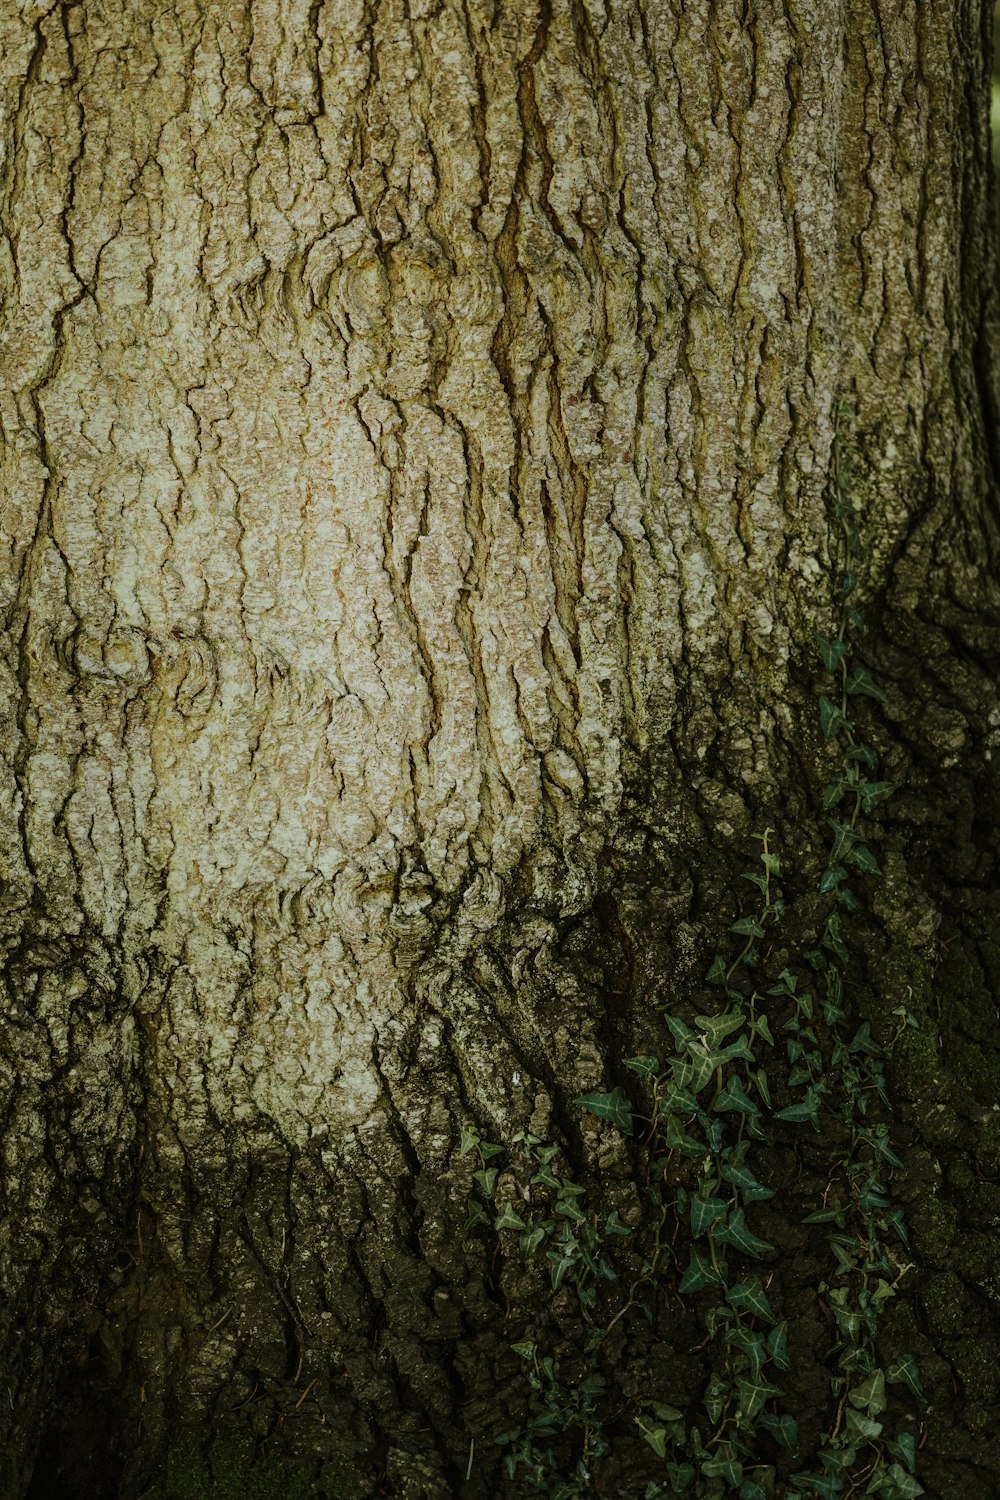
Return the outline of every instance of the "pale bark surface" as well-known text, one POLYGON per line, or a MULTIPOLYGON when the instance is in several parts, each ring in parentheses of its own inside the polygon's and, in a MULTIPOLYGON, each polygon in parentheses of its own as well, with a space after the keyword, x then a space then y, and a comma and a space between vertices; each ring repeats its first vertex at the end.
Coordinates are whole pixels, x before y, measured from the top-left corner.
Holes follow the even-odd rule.
MULTIPOLYGON (((470 1434, 488 1447, 511 1368, 495 1315, 512 1294, 460 1239, 468 1176, 455 1166, 459 1122, 474 1116, 493 1140, 522 1127, 573 1134, 568 1099, 606 1079, 606 1060, 653 1002, 689 977, 729 908, 727 848, 778 809, 791 831, 805 823, 815 751, 809 644, 830 611, 826 485, 836 408, 846 394, 857 412, 871 601, 890 601, 899 722, 914 722, 909 615, 947 631, 941 653, 988 652, 961 629, 994 601, 996 418, 988 354, 994 293, 987 102, 989 8, 980 1, 556 0, 551 5, 277 0, 138 5, 85 3, 0 9, 2 277, 2 793, 4 1317, 6 1483, 19 1498, 43 1435, 93 1425, 95 1478, 66 1493, 111 1495, 196 1493, 155 1467, 180 1428, 204 1423, 329 1469, 318 1494, 458 1494, 470 1434), (89 1339, 91 1394, 58 1416, 89 1339)), ((992 702, 975 653, 965 670, 941 661, 955 700, 923 705, 913 758, 928 773, 985 750, 992 702)), ((939 921, 898 830, 880 919, 927 956, 939 921)))

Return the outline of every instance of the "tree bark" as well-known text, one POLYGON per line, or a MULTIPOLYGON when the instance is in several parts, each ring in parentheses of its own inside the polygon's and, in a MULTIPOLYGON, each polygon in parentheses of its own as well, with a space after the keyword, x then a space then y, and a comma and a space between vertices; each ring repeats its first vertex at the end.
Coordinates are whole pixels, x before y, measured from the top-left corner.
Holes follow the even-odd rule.
POLYGON ((878 1028, 906 1000, 924 1028, 893 1067, 921 1272, 898 1317, 922 1348, 932 1402, 924 1484, 933 1495, 990 1485, 998 1256, 988 1243, 997 1155, 991 1009, 996 947, 997 497, 996 269, 988 112, 991 7, 982 0, 720 0, 409 0, 182 0, 173 8, 87 1, 0 10, 3 81, 2 606, 3 1143, 3 1494, 175 1499, 207 1493, 438 1496, 502 1493, 491 1439, 518 1419, 524 1388, 508 1344, 544 1313, 544 1292, 503 1248, 462 1232, 471 1168, 457 1153, 464 1122, 499 1143, 530 1127, 634 1207, 627 1151, 580 1123, 571 1099, 617 1079, 660 1005, 695 986, 730 919, 749 835, 769 823, 808 877, 823 844, 813 636, 833 611, 828 479, 839 404, 855 410, 869 659, 890 686, 880 748, 904 793, 884 819, 861 1008, 878 1028), (968 1423, 956 1426, 951 1382, 965 1390, 968 1423))

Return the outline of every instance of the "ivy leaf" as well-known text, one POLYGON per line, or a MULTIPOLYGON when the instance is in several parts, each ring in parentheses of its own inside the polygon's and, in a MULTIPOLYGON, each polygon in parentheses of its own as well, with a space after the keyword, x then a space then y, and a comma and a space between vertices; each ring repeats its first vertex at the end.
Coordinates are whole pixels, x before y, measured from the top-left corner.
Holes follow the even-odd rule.
POLYGON ((821 730, 824 740, 829 741, 843 729, 851 730, 853 726, 840 709, 827 696, 820 696, 819 701, 819 707, 821 730))
POLYGON ((865 873, 877 875, 881 873, 880 867, 869 849, 865 845, 858 844, 852 847, 847 857, 854 865, 865 873))
POLYGON ((521 1233, 519 1245, 523 1258, 527 1259, 531 1257, 544 1240, 548 1231, 543 1224, 537 1224, 521 1233))
MULTIPOLYGON (((687 1044, 690 1057, 686 1067, 691 1071, 685 1079, 685 1084, 696 1095, 709 1081, 718 1065, 715 1055, 707 1051, 701 1043, 692 1040, 687 1044)), ((675 1078, 679 1082, 678 1076, 675 1072, 675 1078)))
POLYGON ((824 665, 828 671, 834 671, 847 652, 847 646, 844 640, 836 638, 829 638, 816 631, 816 639, 824 665))
POLYGON ((722 1178, 738 1189, 747 1204, 775 1196, 775 1191, 759 1182, 745 1166, 729 1162, 722 1166, 722 1178))
POLYGON ((727 977, 727 967, 721 954, 717 954, 714 959, 706 976, 706 982, 711 985, 725 985, 727 977))
POLYGON ((678 1292, 682 1294, 695 1292, 712 1285, 720 1286, 724 1284, 721 1274, 716 1270, 709 1257, 703 1254, 697 1247, 693 1247, 690 1252, 689 1264, 677 1288, 678 1292))
POLYGON ((462 1228, 467 1232, 480 1224, 489 1224, 489 1219, 482 1204, 478 1199, 470 1197, 467 1201, 467 1217, 462 1228))
POLYGON ((751 1381, 738 1376, 735 1381, 739 1403, 739 1409, 745 1419, 752 1421, 759 1415, 768 1399, 781 1395, 780 1389, 772 1384, 761 1381, 751 1381))
POLYGON ((739 919, 730 926, 730 931, 742 936, 761 938, 765 936, 764 929, 751 917, 744 917, 739 919))
POLYGON ((827 820, 836 835, 831 857, 831 865, 835 865, 842 855, 848 852, 859 840, 859 836, 849 823, 831 818, 827 820))
POLYGON ((746 1224, 744 1210, 740 1208, 733 1211, 726 1222, 716 1230, 716 1237, 718 1241, 731 1244, 743 1253, 758 1258, 774 1250, 774 1246, 754 1234, 746 1224))
POLYGON ((847 872, 844 868, 837 866, 831 866, 825 870, 820 882, 820 893, 825 894, 834 889, 842 881, 847 878, 847 872))
POLYGON ((598 1118, 612 1124, 625 1135, 630 1136, 634 1135, 634 1128, 630 1105, 626 1095, 619 1086, 609 1093, 595 1092, 574 1099, 573 1103, 584 1108, 598 1118))
POLYGON ((919 1400, 926 1400, 921 1384, 916 1364, 911 1355, 902 1355, 885 1369, 885 1379, 892 1384, 905 1384, 919 1400))
POLYGON ((568 1220, 575 1222, 586 1222, 586 1215, 580 1208, 574 1197, 561 1197, 554 1203, 554 1211, 568 1220))
POLYGON ((865 1416, 859 1411, 848 1409, 845 1413, 845 1433, 850 1441, 860 1446, 867 1442, 872 1442, 881 1435, 883 1427, 882 1423, 865 1416))
POLYGON ((829 948, 842 964, 847 964, 849 956, 841 937, 838 913, 834 913, 827 919, 822 940, 823 946, 829 948))
POLYGON ((791 1367, 787 1341, 787 1321, 782 1321, 769 1331, 766 1341, 766 1349, 773 1363, 781 1370, 787 1370, 791 1367))
POLYGON ((868 814, 877 803, 890 797, 898 788, 898 784, 889 782, 880 782, 876 783, 864 782, 859 786, 858 791, 861 798, 863 811, 868 814))
POLYGON ((759 1106, 748 1096, 739 1078, 735 1075, 730 1077, 725 1086, 714 1101, 713 1109, 720 1112, 733 1111, 756 1117, 760 1112, 759 1106))
POLYGON ((639 1427, 643 1437, 660 1459, 664 1459, 666 1455, 667 1429, 661 1426, 655 1427, 647 1426, 642 1418, 637 1417, 633 1419, 639 1427))
POLYGON ((818 1128, 819 1094, 815 1086, 811 1085, 807 1090, 805 1099, 776 1113, 775 1118, 786 1120, 793 1123, 809 1122, 818 1128))
POLYGON ((689 1037, 693 1037, 694 1033, 689 1026, 685 1025, 680 1016, 668 1016, 664 1010, 664 1020, 670 1033, 678 1046, 687 1041, 689 1037))
POLYGON ((553 1289, 558 1289, 566 1275, 574 1265, 578 1258, 579 1247, 576 1241, 571 1238, 557 1249, 547 1252, 547 1257, 551 1267, 550 1276, 553 1289))
POLYGON ((491 1168, 477 1171, 473 1173, 473 1179, 486 1199, 492 1199, 498 1172, 498 1168, 491 1168))
POLYGON ((696 1196, 691 1199, 690 1212, 692 1234, 697 1238, 706 1233, 727 1215, 728 1205, 725 1200, 713 1197, 704 1198, 696 1196))
POLYGON ((767 1500, 766 1492, 759 1484, 749 1479, 744 1479, 738 1492, 739 1500, 767 1500))
POLYGON ((876 752, 868 745, 856 743, 845 751, 845 759, 863 765, 869 770, 875 772, 878 767, 878 758, 876 752))
POLYGON ((662 1114, 689 1113, 694 1112, 697 1106, 695 1097, 688 1090, 677 1087, 676 1085, 668 1082, 658 1100, 658 1112, 662 1114))
POLYGON ((715 1016, 700 1015, 695 1017, 695 1023, 704 1034, 709 1046, 717 1047, 722 1040, 733 1031, 743 1024, 746 1019, 742 1011, 731 1011, 715 1016))
POLYGON ((713 1372, 708 1382, 703 1403, 711 1421, 714 1425, 719 1421, 725 1409, 727 1399, 731 1389, 729 1383, 718 1374, 713 1372))
POLYGON ((660 1065, 659 1059, 650 1055, 642 1055, 624 1060, 624 1065, 641 1077, 646 1078, 655 1077, 659 1071, 660 1065))
POLYGON ((775 1316, 758 1277, 748 1281, 740 1282, 728 1288, 725 1295, 726 1302, 735 1309, 746 1311, 772 1324, 776 1322, 775 1316))
POLYGON ((782 1447, 791 1452, 795 1450, 798 1441, 797 1424, 791 1416, 786 1414, 777 1415, 771 1414, 762 1414, 757 1424, 772 1433, 782 1447))
POLYGON ((727 1341, 740 1349, 750 1366, 752 1380, 757 1380, 768 1358, 764 1341, 760 1334, 738 1325, 728 1330, 727 1341))
POLYGON ((843 1493, 843 1481, 836 1475, 822 1475, 806 1473, 800 1473, 792 1476, 794 1482, 809 1489, 820 1496, 825 1500, 834 1500, 843 1493))
POLYGON ((899 1464, 892 1464, 880 1477, 880 1488, 878 1492, 883 1500, 912 1500, 926 1493, 922 1486, 910 1475, 906 1474, 899 1464))
POLYGON ((847 677, 846 690, 849 695, 863 695, 868 696, 882 703, 886 702, 886 696, 882 689, 876 684, 869 673, 864 669, 858 668, 847 677))
POLYGON ((775 1044, 766 1015, 761 1014, 755 1017, 751 1023, 751 1030, 757 1035, 761 1036, 767 1044, 773 1047, 775 1044))
POLYGON ((915 1472, 916 1464, 916 1443, 912 1434, 908 1432, 901 1432, 895 1441, 890 1442, 888 1446, 891 1453, 902 1461, 907 1469, 911 1474, 915 1472))
POLYGON ((514 1211, 510 1203, 505 1203, 501 1213, 497 1217, 494 1223, 494 1228, 498 1230, 505 1229, 512 1229, 523 1230, 527 1228, 526 1222, 514 1211))

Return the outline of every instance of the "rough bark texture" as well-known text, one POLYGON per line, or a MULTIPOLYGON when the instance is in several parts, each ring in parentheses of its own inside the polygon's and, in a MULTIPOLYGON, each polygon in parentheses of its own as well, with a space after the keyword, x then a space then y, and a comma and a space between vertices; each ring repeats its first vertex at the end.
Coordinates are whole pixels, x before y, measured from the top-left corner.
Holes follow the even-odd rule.
POLYGON ((988 117, 989 7, 981 0, 552 0, 228 0, 139 5, 84 2, 0 7, 3 553, 0 568, 3 1180, 0 1445, 4 1495, 181 1499, 211 1493, 438 1496, 501 1493, 489 1444, 522 1399, 508 1346, 531 1311, 518 1269, 461 1236, 469 1172, 455 1157, 463 1119, 499 1141, 530 1122, 627 1190, 628 1164, 601 1135, 581 1135, 567 1101, 608 1079, 651 1007, 689 980, 732 911, 732 863, 766 819, 811 870, 817 765, 810 641, 829 616, 827 480, 836 409, 845 395, 857 411, 873 654, 892 682, 885 751, 910 788, 885 827, 886 882, 873 915, 869 1007, 876 1021, 909 990, 942 1049, 903 1059, 894 1083, 920 1171, 947 1163, 920 1241, 927 1299, 907 1304, 939 1394, 964 1381, 971 1430, 937 1428, 925 1481, 933 1495, 989 1485, 997 1377, 986 1356, 1000 1276, 979 1170, 997 1175, 991 996, 1000 977, 994 836, 997 410, 991 360, 995 289, 988 117), (470 1437, 485 1455, 466 1484, 470 1437))

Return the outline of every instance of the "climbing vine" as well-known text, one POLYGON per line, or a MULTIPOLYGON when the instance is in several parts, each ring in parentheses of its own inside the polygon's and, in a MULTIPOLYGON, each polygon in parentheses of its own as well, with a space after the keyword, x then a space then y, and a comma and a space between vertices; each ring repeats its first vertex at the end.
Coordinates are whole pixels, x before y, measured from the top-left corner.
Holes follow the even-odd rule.
MULTIPOLYGON (((667 1293, 697 1308, 710 1372, 697 1410, 684 1411, 649 1390, 638 1403, 632 1419, 661 1466, 644 1491, 645 1500, 682 1494, 704 1500, 736 1494, 740 1500, 868 1495, 894 1500, 920 1496, 914 1431, 887 1424, 887 1388, 896 1386, 912 1405, 923 1397, 912 1357, 879 1360, 879 1316, 911 1268, 906 1224, 892 1197, 892 1171, 902 1165, 891 1144, 884 1049, 846 1004, 851 919, 862 909, 861 884, 881 873, 864 822, 894 791, 861 727, 866 713, 885 698, 869 671, 853 659, 852 639, 863 623, 855 602, 864 557, 851 481, 855 455, 849 410, 843 408, 834 445, 830 495, 836 605, 829 631, 815 638, 826 683, 817 700, 821 753, 831 772, 820 799, 829 848, 818 891, 826 906, 815 945, 788 957, 779 973, 768 976, 768 961, 785 918, 782 865, 771 828, 756 836, 758 859, 741 877, 755 888, 756 902, 730 925, 731 950, 717 952, 706 974, 704 998, 663 1012, 660 1051, 623 1060, 635 1084, 581 1095, 575 1104, 627 1139, 640 1173, 650 1232, 637 1273, 621 1276, 616 1249, 637 1232, 613 1214, 594 1210, 555 1147, 526 1132, 511 1141, 514 1171, 503 1183, 497 1161, 506 1150, 468 1127, 459 1154, 478 1154, 466 1229, 494 1232, 526 1262, 544 1264, 552 1291, 572 1287, 584 1327, 585 1369, 572 1381, 562 1380, 555 1356, 530 1336, 511 1346, 524 1365, 529 1397, 521 1422, 497 1437, 512 1484, 560 1500, 594 1493, 595 1473, 611 1447, 604 1420, 608 1391, 600 1350, 613 1329, 639 1315, 653 1323, 667 1293), (788 1397, 793 1378, 786 1319, 769 1294, 775 1248, 754 1225, 759 1206, 776 1196, 766 1179, 769 1148, 801 1129, 830 1142, 824 1191, 801 1223, 827 1243, 829 1270, 814 1290, 830 1322, 830 1418, 819 1444, 804 1454, 788 1397)), ((915 1023, 902 1008, 896 1012, 899 1032, 915 1023)))

